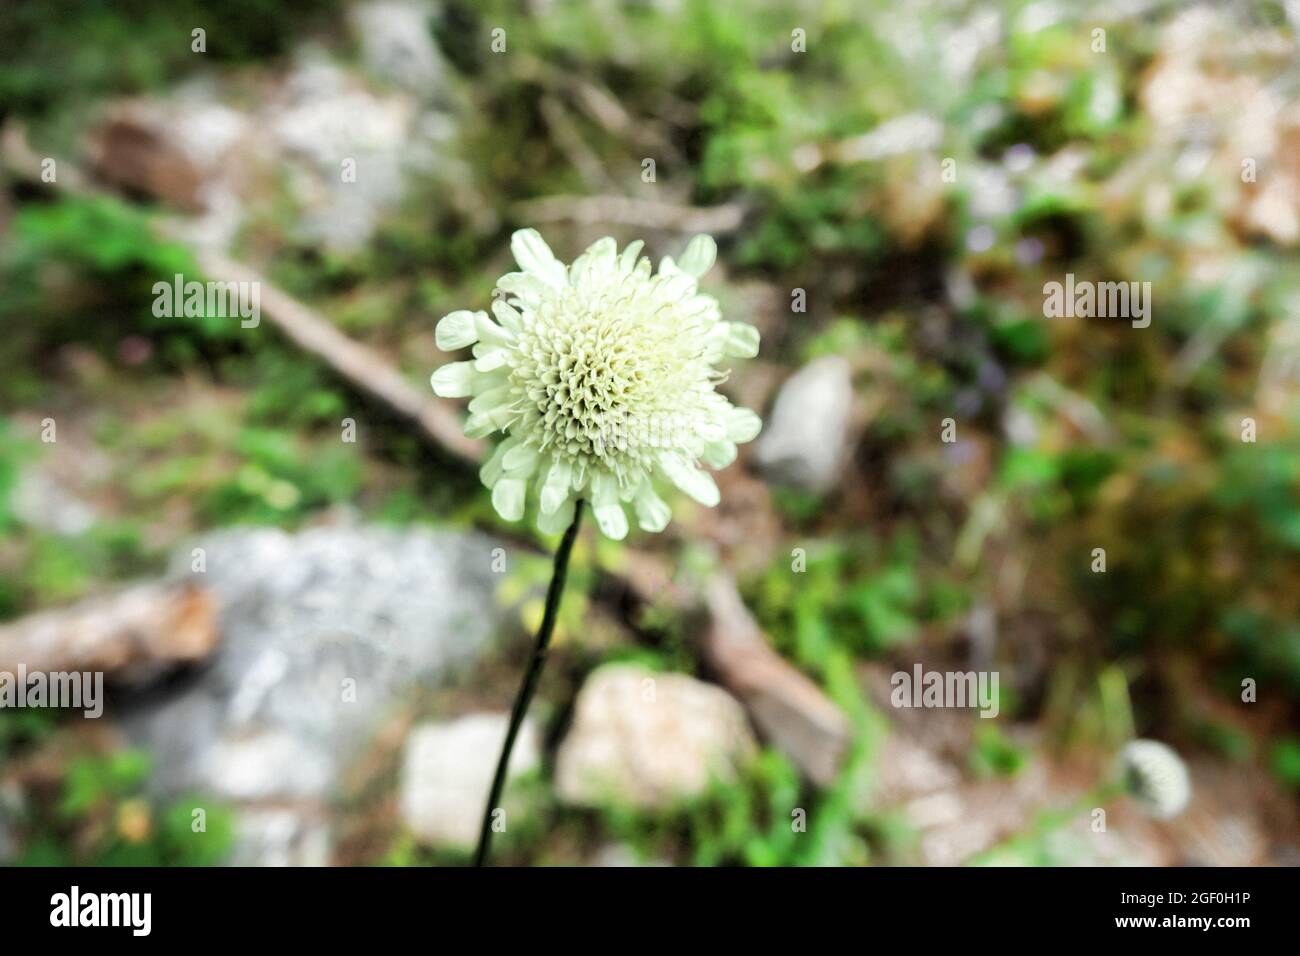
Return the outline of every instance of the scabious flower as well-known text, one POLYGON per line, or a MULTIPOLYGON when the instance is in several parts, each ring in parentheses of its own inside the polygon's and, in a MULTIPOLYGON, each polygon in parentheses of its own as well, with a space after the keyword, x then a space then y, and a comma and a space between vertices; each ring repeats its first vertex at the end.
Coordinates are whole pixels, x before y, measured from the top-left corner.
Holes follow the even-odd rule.
POLYGON ((1179 815, 1189 802, 1191 795, 1190 778, 1185 764, 1175 751, 1161 742, 1145 739, 1132 741, 1123 748, 1119 757, 1120 775, 1124 787, 1152 817, 1166 819, 1179 815))
POLYGON ((576 500, 587 499, 602 533, 617 540, 628 533, 628 505, 643 531, 663 531, 672 515, 656 488, 666 481, 705 506, 716 505, 720 496, 714 480, 699 464, 721 469, 736 458, 737 444, 755 439, 762 425, 755 412, 734 406, 714 389, 726 376, 717 366, 726 358, 757 355, 759 334, 751 325, 723 320, 717 300, 698 291, 698 279, 715 263, 716 245, 708 235, 693 238, 678 262, 665 256, 656 275, 638 240, 619 253, 613 238, 601 238, 567 268, 534 229, 516 231, 510 247, 521 270, 501 277, 490 318, 486 312, 454 311, 439 321, 435 341, 445 352, 472 346, 473 360, 446 364, 432 375, 433 390, 442 397, 471 397, 465 431, 470 437, 504 436, 479 472, 497 511, 508 521, 522 518, 531 486, 538 500, 538 528, 556 534, 572 522, 576 500))

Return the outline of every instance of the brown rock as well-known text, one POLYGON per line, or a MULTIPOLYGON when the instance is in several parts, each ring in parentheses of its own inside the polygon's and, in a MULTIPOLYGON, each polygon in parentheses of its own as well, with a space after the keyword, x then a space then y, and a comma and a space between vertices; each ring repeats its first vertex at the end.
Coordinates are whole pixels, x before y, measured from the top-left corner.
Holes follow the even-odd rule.
POLYGON ((91 165, 97 178, 116 188, 160 199, 179 209, 196 213, 204 208, 199 194, 205 180, 202 172, 169 136, 160 117, 140 106, 125 104, 116 109, 90 136, 91 165))

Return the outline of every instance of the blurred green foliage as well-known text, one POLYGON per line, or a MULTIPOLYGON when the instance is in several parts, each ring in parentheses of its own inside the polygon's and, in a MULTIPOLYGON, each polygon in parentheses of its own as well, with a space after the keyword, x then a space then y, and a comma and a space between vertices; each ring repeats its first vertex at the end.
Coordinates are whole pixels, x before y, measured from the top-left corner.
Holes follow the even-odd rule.
POLYGON ((997 725, 981 723, 976 728, 973 745, 968 760, 971 771, 978 776, 985 777, 998 775, 1013 776, 1022 770, 1028 759, 1026 748, 1016 745, 997 725))
POLYGON ((1288 790, 1292 792, 1300 791, 1300 740, 1292 736, 1279 740, 1273 747, 1271 758, 1272 769, 1279 782, 1288 790))
MULTIPOLYGON (((21 866, 208 866, 220 863, 229 850, 234 836, 233 816, 220 804, 195 797, 184 797, 160 804, 143 794, 151 770, 149 758, 141 750, 125 749, 104 753, 78 753, 67 758, 54 801, 29 802, 16 821, 23 848, 15 863, 21 866)), ((0 714, 0 756, 4 756, 7 742, 15 740, 28 747, 54 732, 54 722, 43 714, 32 718, 32 712, 20 711, 0 714)))
POLYGON ((40 3, 9 4, 0 33, 0 60, 7 64, 0 78, 0 120, 6 113, 39 114, 58 108, 76 107, 107 89, 132 94, 155 88, 211 61, 225 63, 262 60, 284 52, 307 24, 320 24, 341 8, 337 0, 305 0, 289 8, 275 0, 227 0, 218 13, 200 0, 44 0, 40 3), (194 52, 192 30, 205 29, 205 52, 194 52))

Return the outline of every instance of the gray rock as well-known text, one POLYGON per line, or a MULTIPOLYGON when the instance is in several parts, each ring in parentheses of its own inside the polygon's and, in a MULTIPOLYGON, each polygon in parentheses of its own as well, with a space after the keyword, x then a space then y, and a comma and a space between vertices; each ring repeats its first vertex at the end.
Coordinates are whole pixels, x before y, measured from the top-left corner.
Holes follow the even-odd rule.
POLYGON ((955 788, 961 783, 961 774, 957 767, 934 751, 927 748, 911 737, 900 733, 892 733, 884 743, 879 762, 880 772, 874 776, 871 785, 871 800, 882 805, 894 805, 955 788))
POLYGON ((767 477, 778 483, 791 485, 815 493, 825 492, 836 484, 844 458, 853 394, 849 362, 838 356, 830 356, 812 361, 783 383, 757 446, 756 461, 767 477))
MULTIPOLYGON (((480 534, 329 527, 292 534, 272 529, 228 529, 188 544, 176 556, 173 576, 200 581, 217 597, 222 642, 201 672, 167 693, 127 702, 120 721, 128 737, 155 755, 154 787, 161 793, 196 792, 246 806, 295 800, 312 805, 332 798, 340 769, 359 752, 384 716, 421 687, 439 686, 487 650, 501 620, 493 595, 499 578, 491 570, 491 552, 500 543, 480 534), (204 572, 193 572, 193 547, 203 548, 204 572)), ((238 858, 259 860, 259 852, 241 843, 238 858)))
MULTIPOLYGON (((476 843, 492 778, 507 731, 508 714, 474 714, 446 723, 428 724, 415 728, 407 739, 401 781, 401 811, 404 822, 417 837, 432 844, 470 849, 476 843)), ((515 743, 508 769, 508 781, 537 768, 541 759, 536 727, 526 718, 515 743)), ((515 809, 507 805, 506 826, 515 809)))
POLYGON ((220 781, 221 796, 241 801, 261 801, 310 798, 329 792, 334 767, 329 755, 283 731, 267 731, 235 739, 220 738, 208 751, 199 772, 205 780, 220 781))
POLYGON ((330 836, 321 809, 309 810, 290 808, 250 809, 241 814, 237 822, 236 848, 229 863, 236 866, 324 866, 329 864, 330 836))
POLYGON ((87 532, 98 518, 95 509, 61 484, 54 475, 38 466, 30 466, 20 471, 8 503, 17 519, 28 526, 60 535, 75 536, 87 532))
POLYGON ((286 79, 281 94, 262 111, 264 125, 285 172, 288 188, 303 210, 297 228, 304 238, 341 250, 352 250, 366 243, 382 212, 398 202, 404 190, 406 162, 418 147, 431 148, 415 136, 419 112, 413 97, 400 91, 387 95, 372 93, 353 76, 318 52, 304 49, 294 70, 286 79), (342 177, 343 162, 354 164, 355 179, 342 177))
POLYGON ((416 93, 431 93, 442 85, 445 70, 442 58, 434 44, 430 30, 431 4, 404 0, 376 0, 354 8, 352 22, 360 40, 364 62, 375 74, 416 93))
POLYGON ((578 696, 573 724, 559 751, 556 766, 556 790, 562 801, 582 805, 626 803, 638 806, 663 806, 704 791, 712 777, 727 778, 755 749, 755 742, 740 704, 723 690, 683 674, 653 672, 640 666, 619 664, 604 666, 590 675, 578 696))

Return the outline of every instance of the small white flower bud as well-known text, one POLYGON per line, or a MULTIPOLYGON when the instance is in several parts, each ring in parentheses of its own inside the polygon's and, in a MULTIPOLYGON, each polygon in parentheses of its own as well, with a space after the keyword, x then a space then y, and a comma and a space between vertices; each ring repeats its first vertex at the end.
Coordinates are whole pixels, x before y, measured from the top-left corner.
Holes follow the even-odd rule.
POLYGON ((1119 758, 1119 770, 1124 789, 1152 816, 1158 819, 1172 818, 1182 812, 1190 801, 1191 793, 1190 778, 1185 764, 1175 751, 1163 743, 1151 740, 1134 740, 1124 747, 1119 758))

